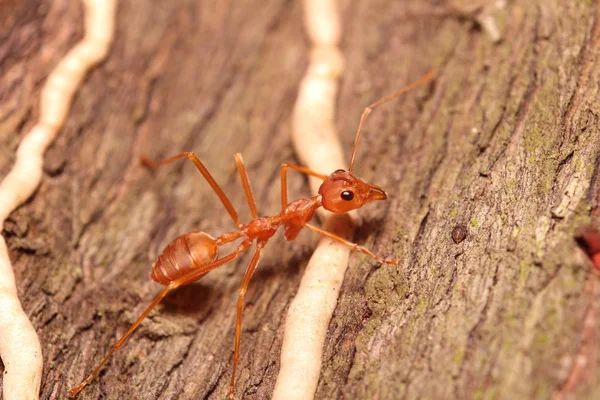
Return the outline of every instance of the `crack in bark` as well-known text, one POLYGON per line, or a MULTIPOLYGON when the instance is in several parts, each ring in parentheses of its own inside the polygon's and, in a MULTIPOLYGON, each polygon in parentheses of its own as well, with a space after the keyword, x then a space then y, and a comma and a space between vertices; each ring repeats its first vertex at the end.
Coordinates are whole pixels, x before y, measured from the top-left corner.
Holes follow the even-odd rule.
POLYGON ((586 201, 592 205, 591 213, 590 213, 593 219, 597 219, 600 211, 599 203, 600 199, 600 146, 597 146, 596 151, 597 155, 594 162, 594 167, 588 190, 587 189, 586 201))
POLYGON ((451 295, 458 276, 457 256, 455 256, 454 265, 451 274, 450 280, 447 287, 446 292, 445 294, 447 299, 450 300, 452 296, 451 295))
POLYGON ((490 285, 484 306, 476 323, 471 329, 468 334, 464 358, 460 366, 459 372, 456 378, 457 384, 453 387, 454 391, 458 396, 457 398, 463 397, 459 395, 460 390, 458 386, 458 379, 462 377, 464 373, 469 374, 467 371, 467 367, 475 351, 475 345, 477 332, 488 318, 488 313, 494 293, 494 289, 498 282, 499 263, 496 263, 491 285, 490 285))
POLYGON ((574 154, 574 151, 570 151, 567 155, 560 160, 556 169, 556 175, 558 175, 562 170, 562 169, 570 163, 574 154))
POLYGON ((229 369, 225 368, 221 368, 219 375, 218 375, 209 388, 204 397, 204 399, 208 399, 212 394, 214 394, 219 387, 219 383, 222 381, 223 377, 229 369))
POLYGON ((561 153, 565 144, 569 143, 571 132, 575 129, 573 121, 574 116, 581 106, 582 99, 589 88, 588 81, 591 68, 595 65, 595 61, 600 47, 600 7, 597 0, 592 3, 595 5, 595 13, 593 17, 592 28, 590 37, 587 37, 581 47, 580 52, 577 57, 576 65, 580 67, 577 75, 575 88, 571 96, 562 117, 561 124, 563 134, 563 139, 560 146, 561 153), (584 89, 582 94, 582 87, 584 89))
MULTIPOLYGON (((531 47, 533 57, 528 67, 528 71, 531 79, 517 108, 515 114, 515 119, 513 131, 509 138, 508 142, 503 145, 496 157, 494 157, 489 165, 483 173, 483 177, 489 175, 488 171, 492 171, 497 162, 504 156, 510 147, 510 143, 515 141, 516 137, 521 136, 523 132, 525 123, 529 115, 532 101, 539 89, 537 78, 538 53, 537 46, 539 39, 536 33, 538 31, 541 16, 538 11, 531 33, 533 37, 531 47)), ((506 95, 502 97, 508 100, 511 92, 517 79, 517 73, 513 73, 512 69, 514 68, 515 62, 511 60, 511 76, 508 82, 506 95)), ((498 122, 492 132, 492 137, 500 126, 504 119, 506 107, 505 105, 498 122)))
POLYGON ((194 343, 194 338, 192 338, 187 345, 183 354, 179 361, 172 365, 165 373, 168 379, 166 379, 164 384, 159 389, 157 393, 158 397, 159 396, 163 395, 165 390, 169 387, 169 383, 171 382, 171 377, 175 371, 177 371, 180 367, 187 359, 189 355, 191 349, 194 343))

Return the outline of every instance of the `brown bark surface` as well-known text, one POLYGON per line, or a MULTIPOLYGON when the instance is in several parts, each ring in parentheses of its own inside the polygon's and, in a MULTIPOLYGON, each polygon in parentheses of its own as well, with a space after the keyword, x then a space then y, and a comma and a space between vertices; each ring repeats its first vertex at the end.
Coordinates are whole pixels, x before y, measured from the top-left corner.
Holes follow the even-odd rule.
MULTIPOLYGON (((345 71, 338 103, 338 127, 348 154, 360 114, 366 105, 402 87, 434 66, 440 67, 436 81, 373 113, 358 154, 356 172, 368 181, 385 187, 391 199, 363 210, 364 221, 354 239, 379 254, 403 259, 402 266, 384 266, 354 254, 329 331, 317 399, 507 398, 546 399, 561 393, 592 399, 600 397, 598 365, 598 286, 587 259, 572 240, 575 228, 591 221, 597 204, 600 138, 598 97, 600 28, 598 0, 522 0, 511 2, 497 17, 504 41, 495 45, 473 20, 478 10, 468 9, 462 1, 343 1, 345 71), (467 228, 468 237, 457 245, 451 238, 452 229, 462 224, 467 228)), ((35 196, 12 215, 5 228, 23 304, 40 336, 44 353, 43 399, 64 399, 68 388, 79 383, 162 287, 149 279, 150 267, 164 246, 182 233, 198 230, 216 235, 234 228, 228 215, 192 164, 185 160, 152 173, 139 166, 140 155, 162 158, 184 151, 196 151, 247 221, 249 214, 231 155, 242 152, 262 215, 279 211, 279 164, 296 161, 290 139, 289 118, 308 57, 300 2, 279 0, 214 1, 121 1, 116 38, 107 61, 91 73, 75 99, 68 122, 45 158, 45 177, 35 196)), ((250 255, 167 297, 79 399, 224 399, 231 368, 237 288, 250 255)), ((83 33, 80 2, 61 0, 0 1, 0 177, 10 169, 18 142, 38 118, 39 88, 50 70, 83 33)), ((247 295, 237 393, 243 399, 269 399, 277 375, 285 315, 316 239, 307 231, 291 244, 278 235, 270 242, 247 295)), ((304 177, 291 177, 291 198, 309 194, 304 177)))

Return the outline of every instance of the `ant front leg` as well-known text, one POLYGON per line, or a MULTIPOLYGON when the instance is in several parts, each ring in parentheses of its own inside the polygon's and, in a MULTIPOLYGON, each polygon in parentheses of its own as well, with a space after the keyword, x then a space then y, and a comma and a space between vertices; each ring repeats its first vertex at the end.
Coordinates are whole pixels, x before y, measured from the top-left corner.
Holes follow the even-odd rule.
POLYGON ((309 229, 321 235, 331 239, 348 247, 352 250, 357 251, 370 257, 382 263, 396 265, 400 265, 400 260, 392 260, 388 261, 376 255, 370 251, 366 248, 357 244, 351 242, 331 233, 309 224, 305 224, 304 226, 309 229))
POLYGON ((282 212, 286 208, 288 204, 287 181, 287 172, 288 168, 294 169, 302 173, 324 180, 327 178, 327 175, 320 174, 305 167, 293 164, 286 164, 281 165, 281 192, 282 208, 282 212))

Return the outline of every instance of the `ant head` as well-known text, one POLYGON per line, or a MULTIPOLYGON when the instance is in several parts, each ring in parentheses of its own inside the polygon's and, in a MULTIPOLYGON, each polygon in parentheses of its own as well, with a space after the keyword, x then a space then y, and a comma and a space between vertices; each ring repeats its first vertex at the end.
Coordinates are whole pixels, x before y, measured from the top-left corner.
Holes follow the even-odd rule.
POLYGON ((319 193, 322 198, 322 205, 326 210, 339 213, 345 212, 360 208, 365 204, 375 200, 386 200, 387 196, 384 190, 376 185, 368 184, 353 175, 352 172, 359 141, 363 127, 369 115, 374 109, 387 102, 431 80, 435 74, 435 70, 431 70, 426 74, 416 81, 392 94, 383 98, 367 107, 362 114, 356 135, 349 166, 349 171, 337 170, 327 177, 319 188, 319 193))
POLYGON ((384 190, 376 185, 368 184, 356 177, 350 172, 342 170, 337 170, 328 176, 321 185, 319 189, 319 193, 322 197, 322 205, 326 210, 339 213, 347 212, 359 208, 368 203, 375 200, 386 200, 387 196, 384 190))

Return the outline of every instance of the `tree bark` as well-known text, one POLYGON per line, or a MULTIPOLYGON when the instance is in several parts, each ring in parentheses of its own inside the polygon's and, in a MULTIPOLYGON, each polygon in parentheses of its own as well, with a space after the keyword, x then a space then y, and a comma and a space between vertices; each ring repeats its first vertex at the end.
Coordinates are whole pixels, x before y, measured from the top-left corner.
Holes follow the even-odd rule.
MULTIPOLYGON (((330 328, 316 399, 543 398, 573 393, 579 398, 600 398, 598 368, 598 283, 585 256, 572 239, 575 229, 592 221, 598 211, 600 130, 598 101, 600 26, 598 1, 516 0, 496 15, 504 40, 495 45, 474 21, 478 10, 468 10, 458 1, 342 1, 346 66, 338 102, 338 128, 349 155, 360 114, 365 106, 409 83, 435 65, 439 69, 434 84, 410 93, 372 113, 357 156, 356 172, 369 182, 385 187, 391 200, 362 210, 363 223, 354 239, 379 254, 403 259, 399 267, 383 265, 354 254, 330 328), (463 224, 467 239, 455 244, 451 231, 463 224)), ((68 388, 80 383, 162 287, 149 279, 150 267, 164 246, 182 233, 202 230, 214 235, 235 229, 227 213, 192 164, 184 160, 151 173, 139 164, 142 154, 156 159, 194 150, 248 222, 249 214, 233 160, 234 151, 243 154, 262 215, 279 212, 279 165, 296 161, 289 137, 289 118, 308 57, 300 3, 281 0, 231 2, 186 0, 153 2, 135 0, 119 4, 116 38, 107 61, 91 73, 75 99, 68 122, 46 157, 44 179, 35 196, 12 215, 5 229, 24 307, 41 337, 45 360, 41 399, 65 399, 68 388)), ((226 395, 231 369, 237 287, 249 259, 249 255, 166 297, 79 399, 223 399, 226 395)), ((83 32, 81 4, 67 0, 9 1, 0 2, 0 177, 10 169, 19 140, 37 120, 40 83, 83 32)), ((236 394, 243 399, 269 399, 277 375, 285 315, 316 239, 307 231, 291 244, 278 235, 269 244, 247 295, 236 394)), ((304 177, 291 178, 290 199, 309 195, 304 177)))

